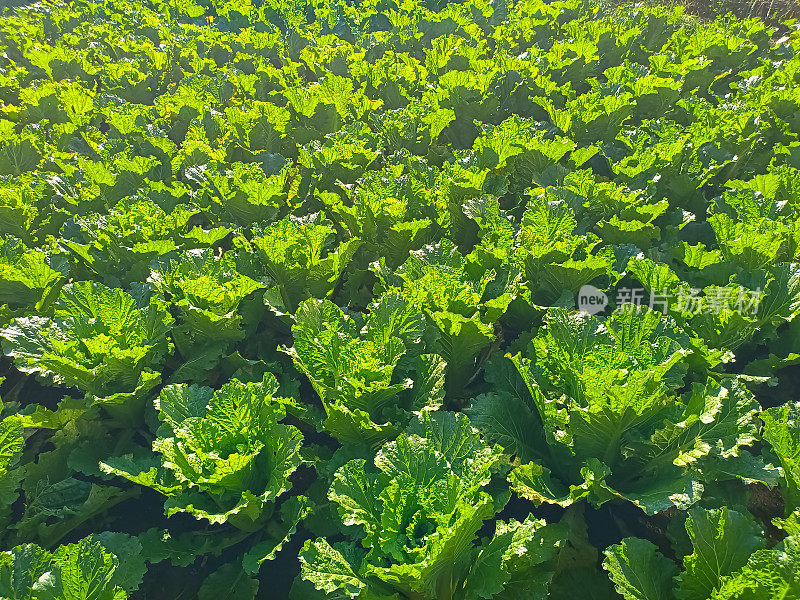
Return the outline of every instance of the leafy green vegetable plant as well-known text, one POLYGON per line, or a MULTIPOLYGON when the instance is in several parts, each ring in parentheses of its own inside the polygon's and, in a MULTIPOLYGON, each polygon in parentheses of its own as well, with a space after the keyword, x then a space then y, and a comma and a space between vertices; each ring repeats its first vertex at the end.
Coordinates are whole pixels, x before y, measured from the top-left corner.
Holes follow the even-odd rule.
POLYGON ((490 439, 501 440, 525 462, 511 474, 512 488, 534 501, 567 505, 584 497, 596 505, 615 499, 630 500, 650 514, 675 506, 689 507, 702 489, 703 472, 718 462, 736 461, 745 446, 755 440, 757 405, 749 391, 735 381, 697 383, 682 397, 675 392, 684 385, 688 339, 669 319, 647 309, 620 309, 603 322, 594 317, 557 310, 549 311, 546 325, 530 343, 527 352, 512 358, 527 387, 526 393, 499 391, 479 396, 469 411, 477 427, 482 427, 490 439), (522 422, 530 432, 520 428, 522 422))
POLYGON ((337 504, 343 525, 358 526, 356 540, 330 544, 326 539, 308 540, 300 554, 302 576, 320 590, 356 598, 404 596, 429 599, 504 598, 544 595, 551 572, 551 561, 566 534, 557 526, 529 517, 523 521, 498 522, 493 536, 475 543, 484 521, 493 517, 508 502, 508 493, 494 488, 493 481, 502 468, 502 453, 485 445, 465 417, 444 412, 426 413, 405 432, 381 448, 372 464, 362 458, 350 461, 337 470, 329 496, 337 504))
POLYGON ((648 2, 618 10, 587 0, 56 0, 9 1, 0 13, 0 597, 39 599, 360 600, 620 600, 798 598, 796 557, 800 522, 798 406, 800 343, 800 26, 731 16, 706 21, 648 2))
POLYGON ((165 387, 155 404, 160 422, 153 445, 154 455, 150 456, 135 448, 132 453, 107 459, 100 467, 104 472, 125 477, 136 483, 152 488, 166 496, 165 509, 168 516, 182 511, 213 523, 231 522, 250 532, 272 515, 277 498, 289 489, 288 477, 301 463, 299 451, 303 435, 295 428, 278 422, 285 417, 285 408, 276 394, 279 385, 273 376, 266 376, 261 383, 242 383, 234 379, 217 391, 195 385, 179 384, 165 387))
POLYGON ((109 288, 102 284, 87 281, 67 284, 53 306, 53 318, 35 316, 16 319, 3 331, 5 352, 14 357, 20 369, 30 373, 36 373, 45 381, 59 385, 76 387, 118 418, 134 418, 141 409, 145 394, 161 381, 159 370, 172 346, 167 336, 173 321, 163 305, 154 300, 141 306, 133 297, 119 289, 109 288))
POLYGON ((788 537, 775 547, 768 550, 759 528, 751 517, 724 507, 712 510, 692 509, 686 522, 686 528, 694 551, 683 558, 684 570, 679 572, 678 566, 659 552, 651 542, 636 538, 628 538, 606 550, 603 566, 608 572, 618 592, 626 599, 678 599, 683 600, 791 597, 798 592, 800 581, 797 575, 798 553, 796 536, 788 537))

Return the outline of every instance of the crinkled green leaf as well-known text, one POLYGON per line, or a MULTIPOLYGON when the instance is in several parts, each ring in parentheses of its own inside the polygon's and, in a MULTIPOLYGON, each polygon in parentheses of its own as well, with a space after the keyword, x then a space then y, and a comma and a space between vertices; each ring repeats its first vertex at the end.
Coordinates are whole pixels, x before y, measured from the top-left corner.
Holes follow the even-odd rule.
POLYGON ((751 517, 724 507, 716 510, 706 511, 698 508, 690 510, 686 525, 694 550, 691 555, 684 557, 684 571, 679 577, 676 597, 685 600, 704 600, 710 597, 713 590, 717 588, 722 580, 744 566, 752 553, 765 547, 765 541, 761 535, 760 529, 751 517))
POLYGON ((667 600, 674 598, 673 589, 673 578, 678 572, 677 565, 659 553, 654 545, 648 541, 636 538, 625 538, 620 544, 612 546, 605 551, 604 567, 619 593, 627 600, 667 600))

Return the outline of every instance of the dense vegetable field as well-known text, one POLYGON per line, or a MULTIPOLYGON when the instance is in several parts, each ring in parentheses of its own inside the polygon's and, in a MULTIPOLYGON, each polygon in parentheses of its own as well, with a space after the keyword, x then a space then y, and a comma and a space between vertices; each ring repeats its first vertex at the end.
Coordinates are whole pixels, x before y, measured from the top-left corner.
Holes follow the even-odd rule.
POLYGON ((0 13, 0 533, 0 598, 19 600, 224 599, 361 600, 707 600, 800 599, 800 27, 730 19, 693 27, 677 12, 634 7, 613 19, 579 1, 367 0, 360 4, 318 1, 48 1, 0 13))

